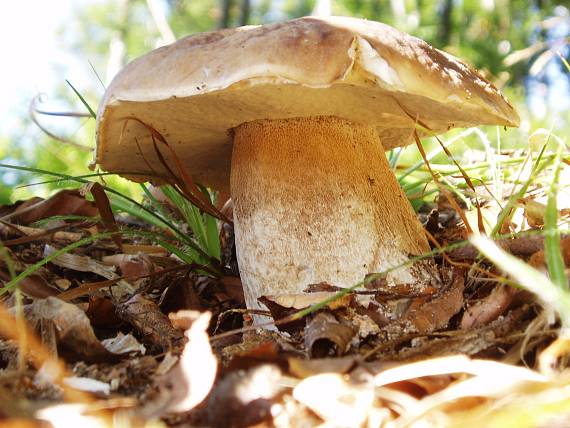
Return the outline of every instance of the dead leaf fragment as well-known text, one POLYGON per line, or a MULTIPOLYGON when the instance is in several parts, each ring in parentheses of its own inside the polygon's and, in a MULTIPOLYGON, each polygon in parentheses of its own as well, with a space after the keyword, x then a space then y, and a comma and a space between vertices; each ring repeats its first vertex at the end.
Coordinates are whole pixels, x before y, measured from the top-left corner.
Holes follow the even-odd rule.
POLYGON ((461 310, 463 303, 463 298, 464 280, 462 275, 455 275, 448 287, 435 295, 428 299, 415 299, 412 303, 403 317, 396 322, 390 325, 385 328, 389 335, 394 335, 398 336, 404 333, 416 333, 425 334, 444 327, 447 325, 451 317, 461 310))
POLYGON ((460 328, 466 330, 481 327, 496 319, 507 310, 515 295, 517 290, 507 285, 498 285, 489 295, 482 299, 476 301, 476 303, 468 307, 462 317, 460 328))
MULTIPOLYGON (((537 269, 545 271, 547 270, 547 268, 544 249, 533 253, 528 262, 529 264, 537 269)), ((566 236, 561 239, 560 245, 562 256, 566 267, 570 267, 570 237, 566 236)))
POLYGON ((353 356, 344 356, 346 357, 334 358, 303 359, 294 357, 288 358, 289 372, 295 376, 302 379, 319 374, 328 373, 346 374, 356 363, 357 359, 353 356))
MULTIPOLYGON (((264 298, 284 308, 299 310, 304 309, 324 301, 334 296, 337 292, 316 292, 312 293, 299 293, 264 296, 264 298)), ((353 299, 352 294, 347 294, 327 304, 328 309, 333 310, 349 306, 353 299)))
POLYGON ((101 342, 104 347, 109 351, 116 354, 136 353, 140 353, 141 355, 145 355, 146 351, 145 345, 143 345, 133 336, 130 333, 126 335, 120 332, 113 338, 106 339, 101 342))
POLYGON ((264 364, 247 370, 240 370, 229 373, 216 387, 209 398, 209 423, 215 428, 244 428, 261 422, 271 416, 272 400, 280 391, 279 381, 281 377, 281 371, 276 365, 264 364))
POLYGON ((354 327, 339 322, 332 314, 324 312, 319 312, 309 321, 305 329, 305 346, 311 356, 320 357, 335 355, 341 355, 346 352, 352 339, 356 332, 354 327))
POLYGON ((374 388, 372 382, 348 382, 344 376, 337 374, 321 374, 312 376, 302 381, 294 388, 293 393, 294 398, 308 407, 333 427, 358 427, 363 426, 374 403, 374 388))
POLYGON ((180 321, 183 321, 186 325, 191 324, 184 334, 188 340, 178 363, 165 377, 161 382, 161 389, 165 405, 160 410, 159 414, 166 412, 183 412, 188 411, 204 400, 210 391, 215 379, 217 370, 217 362, 210 345, 207 330, 211 317, 211 313, 199 313, 192 311, 180 311, 170 316, 180 321))
POLYGON ((137 294, 125 302, 116 304, 116 314, 123 320, 131 324, 134 328, 140 332, 152 343, 159 346, 164 350, 168 350, 180 342, 183 336, 181 332, 173 327, 168 317, 162 312, 157 304, 139 294, 137 294))
MULTIPOLYGON (((263 296, 257 299, 268 308, 274 320, 280 320, 289 316, 298 311, 322 302, 336 295, 336 292, 316 292, 312 293, 296 293, 275 295, 263 296)), ((332 301, 326 306, 332 310, 347 307, 354 301, 354 294, 348 294, 332 301)), ((306 323, 302 319, 278 325, 278 329, 289 332, 293 332, 301 330, 306 323)))
POLYGON ((98 211, 96 207, 93 203, 88 201, 76 190, 62 190, 46 200, 41 200, 38 198, 34 198, 19 205, 10 217, 16 218, 20 224, 29 224, 42 219, 59 215, 75 215, 93 217, 97 215, 98 211))
POLYGON ((101 343, 95 335, 90 323, 89 319, 84 312, 75 305, 63 301, 54 297, 49 297, 45 299, 37 300, 25 308, 26 315, 28 319, 39 322, 43 320, 49 321, 53 323, 55 327, 56 335, 61 354, 82 359, 88 362, 99 362, 112 361, 117 359, 118 355, 109 352, 101 343))

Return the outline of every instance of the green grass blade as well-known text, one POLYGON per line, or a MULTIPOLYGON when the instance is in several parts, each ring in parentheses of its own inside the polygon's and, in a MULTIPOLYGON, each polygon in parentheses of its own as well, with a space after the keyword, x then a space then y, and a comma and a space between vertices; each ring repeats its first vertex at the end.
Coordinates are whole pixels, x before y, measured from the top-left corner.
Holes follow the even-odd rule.
POLYGON ((560 288, 567 290, 568 286, 568 281, 566 277, 564 260, 561 252, 560 235, 560 231, 558 227, 558 210, 557 206, 558 186, 561 168, 561 156, 563 147, 562 144, 558 144, 557 156, 554 162, 554 170, 547 201, 545 217, 545 228, 546 234, 544 251, 550 278, 560 288))
POLYGON ((96 119, 96 114, 94 110, 92 109, 84 98, 76 89, 70 82, 70 81, 66 79, 66 82, 71 88, 79 98, 83 104, 89 112, 91 114, 92 118, 96 119))
MULTIPOLYGON (((182 231, 168 220, 162 217, 131 198, 107 186, 102 187, 111 194, 110 199, 113 208, 121 210, 161 228, 169 230, 179 238, 182 242, 191 247, 201 255, 205 260, 211 257, 189 237, 185 235, 182 231)), ((6 164, 0 164, 1 167, 56 177, 60 179, 73 181, 79 183, 86 184, 92 182, 83 178, 71 176, 70 175, 28 167, 6 164)))
POLYGON ((221 248, 218 228, 218 224, 217 220, 213 217, 205 213, 206 232, 206 236, 208 244, 209 251, 208 252, 211 256, 221 261, 221 248))
POLYGON ((534 181, 540 172, 541 172, 548 166, 549 162, 541 162, 543 156, 548 142, 548 140, 543 146, 536 160, 528 180, 520 187, 518 191, 510 196, 504 208, 499 215, 497 222, 491 233, 491 238, 496 238, 500 231, 505 220, 510 216, 513 209, 514 209, 520 198, 524 197, 529 187, 534 181))
MULTIPOLYGON (((179 210, 190 228, 198 244, 207 255, 221 261, 221 251, 217 227, 217 220, 213 217, 206 213, 202 213, 199 208, 195 206, 181 195, 176 189, 171 186, 163 186, 162 191, 179 210)), ((212 198, 206 189, 201 189, 208 198, 212 198)))
POLYGON ((72 250, 100 239, 108 238, 115 234, 115 232, 108 232, 94 235, 87 237, 66 246, 52 253, 38 262, 32 265, 6 283, 3 288, 0 288, 0 295, 4 294, 17 286, 19 282, 35 272, 45 265, 61 255, 70 252, 72 250))

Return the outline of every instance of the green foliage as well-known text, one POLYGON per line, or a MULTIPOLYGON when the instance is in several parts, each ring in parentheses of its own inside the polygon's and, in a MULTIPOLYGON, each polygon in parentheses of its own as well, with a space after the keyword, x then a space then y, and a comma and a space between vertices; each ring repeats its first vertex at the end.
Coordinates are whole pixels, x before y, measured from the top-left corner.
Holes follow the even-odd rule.
MULTIPOLYGON (((161 189, 164 194, 182 215, 186 223, 190 228, 194 238, 202 251, 211 257, 221 261, 221 252, 217 222, 215 218, 208 214, 200 212, 198 208, 192 204, 174 188, 171 186, 163 186, 161 189)), ((212 196, 206 189, 202 189, 204 193, 214 205, 215 201, 212 196)), ((200 254, 192 254, 194 260, 200 260, 200 254)))

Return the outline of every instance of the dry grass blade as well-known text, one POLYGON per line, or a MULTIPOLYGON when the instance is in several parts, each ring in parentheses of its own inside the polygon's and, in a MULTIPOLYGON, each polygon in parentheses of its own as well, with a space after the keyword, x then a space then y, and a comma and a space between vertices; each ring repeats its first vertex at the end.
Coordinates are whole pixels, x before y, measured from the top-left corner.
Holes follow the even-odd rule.
POLYGON ((158 156, 161 163, 169 173, 170 179, 177 183, 182 192, 189 200, 203 211, 221 220, 230 224, 233 222, 230 219, 218 210, 202 192, 188 173, 182 162, 174 150, 163 136, 155 129, 138 118, 130 117, 125 120, 133 120, 143 125, 150 132, 152 141, 158 156), (177 171, 182 179, 179 179, 178 177, 167 164, 167 162, 161 154, 156 143, 157 141, 165 146, 168 150, 170 155, 176 166, 177 171))
MULTIPOLYGON (((86 117, 85 114, 71 112, 63 113, 53 113, 40 110, 37 107, 37 103, 42 100, 42 94, 38 94, 31 100, 29 108, 29 116, 33 123, 45 134, 56 141, 72 146, 82 151, 91 152, 93 148, 75 142, 67 138, 55 134, 48 130, 38 119, 37 114, 60 116, 81 117, 86 117)), ((87 115, 89 118, 91 115, 87 115)))
POLYGON ((440 190, 442 194, 446 197, 450 204, 458 214, 461 218, 468 232, 472 234, 473 231, 466 216, 464 212, 450 193, 440 182, 438 176, 432 169, 430 165, 418 135, 414 129, 414 137, 419 151, 426 165, 436 184, 440 190))
POLYGON ((122 240, 121 236, 118 232, 119 230, 108 198, 103 187, 98 183, 93 183, 88 187, 94 199, 106 231, 113 232, 112 238, 118 248, 122 250, 122 240))
POLYGON ((162 269, 146 274, 128 278, 125 276, 121 276, 113 279, 89 283, 85 283, 75 288, 68 290, 57 295, 58 298, 65 301, 70 301, 83 296, 92 294, 101 289, 113 286, 115 284, 119 281, 128 279, 133 282, 139 280, 158 276, 181 270, 186 270, 190 271, 199 267, 199 265, 181 265, 162 269))
POLYGON ((490 239, 479 236, 471 236, 470 240, 485 256, 503 270, 513 277, 521 286, 537 295, 544 303, 546 307, 556 311, 560 317, 562 326, 562 334, 566 336, 570 334, 570 294, 566 289, 562 289, 554 284, 543 274, 521 260, 507 253, 499 247, 490 239))
POLYGON ((486 234, 483 221, 483 217, 481 211, 479 202, 476 190, 469 176, 466 172, 457 161, 453 155, 449 150, 437 136, 434 137, 438 142, 448 157, 448 158, 452 160, 461 173, 463 178, 470 189, 473 193, 476 202, 476 206, 478 223, 478 229, 481 234, 486 234))
POLYGON ((405 408, 400 418, 395 421, 395 427, 406 427, 432 409, 460 398, 469 397, 501 397, 525 384, 545 384, 549 379, 534 371, 525 368, 488 360, 471 359, 465 356, 457 355, 426 360, 402 365, 382 372, 376 375, 374 383, 378 387, 404 381, 408 381, 422 377, 452 374, 468 374, 474 376, 452 384, 441 391, 414 402, 412 408, 405 408))
POLYGON ((3 241, 1 244, 8 247, 27 243, 40 240, 47 241, 55 240, 56 241, 69 241, 73 242, 79 240, 84 236, 80 233, 64 231, 70 226, 66 225, 59 226, 49 229, 42 229, 10 224, 2 221, 0 221, 0 233, 8 232, 9 230, 13 230, 18 233, 25 235, 19 238, 3 241))

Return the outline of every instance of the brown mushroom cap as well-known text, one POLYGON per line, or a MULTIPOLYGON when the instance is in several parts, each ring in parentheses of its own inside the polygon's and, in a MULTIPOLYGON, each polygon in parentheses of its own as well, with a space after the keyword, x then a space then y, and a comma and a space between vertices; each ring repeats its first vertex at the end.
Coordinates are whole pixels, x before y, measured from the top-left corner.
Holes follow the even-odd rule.
POLYGON ((228 189, 232 142, 229 130, 243 123, 261 119, 282 119, 316 116, 334 116, 355 122, 376 126, 385 149, 409 144, 415 124, 414 117, 437 133, 456 127, 469 127, 484 124, 516 126, 519 120, 517 113, 497 89, 474 70, 456 58, 429 45, 425 42, 381 23, 346 17, 307 17, 283 23, 215 31, 187 37, 173 44, 153 51, 130 63, 111 83, 99 108, 97 120, 97 149, 95 161, 105 170, 123 173, 138 182, 148 178, 127 173, 161 174, 165 172, 156 157, 149 130, 134 118, 152 127, 163 135, 197 181, 222 189, 228 189))

